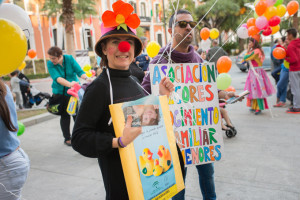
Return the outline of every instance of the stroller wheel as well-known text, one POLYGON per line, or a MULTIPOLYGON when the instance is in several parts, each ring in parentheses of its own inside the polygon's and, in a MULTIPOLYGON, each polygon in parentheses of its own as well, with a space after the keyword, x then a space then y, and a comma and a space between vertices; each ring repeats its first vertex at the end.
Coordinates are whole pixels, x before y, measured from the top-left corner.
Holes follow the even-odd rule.
POLYGON ((225 125, 229 128, 230 128, 231 131, 233 135, 232 137, 236 136, 237 132, 237 129, 236 131, 235 127, 227 125, 225 125))
POLYGON ((230 130, 226 130, 225 133, 228 138, 231 138, 235 136, 231 129, 230 130))

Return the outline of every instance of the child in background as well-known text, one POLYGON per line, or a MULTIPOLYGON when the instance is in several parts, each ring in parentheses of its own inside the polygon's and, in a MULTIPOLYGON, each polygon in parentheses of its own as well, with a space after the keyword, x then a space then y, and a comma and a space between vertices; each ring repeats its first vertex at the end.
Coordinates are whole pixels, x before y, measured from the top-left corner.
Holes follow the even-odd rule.
POLYGON ((10 80, 12 92, 15 93, 16 97, 16 104, 17 108, 22 109, 23 109, 23 100, 20 88, 20 84, 25 86, 29 86, 29 83, 25 82, 26 81, 21 81, 18 77, 19 71, 17 70, 15 71, 10 74, 11 78, 11 80, 10 80))

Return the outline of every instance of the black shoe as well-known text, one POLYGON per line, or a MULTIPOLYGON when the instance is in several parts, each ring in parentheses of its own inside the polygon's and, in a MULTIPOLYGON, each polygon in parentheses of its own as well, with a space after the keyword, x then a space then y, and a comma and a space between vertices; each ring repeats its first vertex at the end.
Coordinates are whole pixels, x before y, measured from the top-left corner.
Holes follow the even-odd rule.
POLYGON ((72 140, 67 140, 63 142, 65 143, 64 144, 68 146, 72 146, 71 141, 72 140))

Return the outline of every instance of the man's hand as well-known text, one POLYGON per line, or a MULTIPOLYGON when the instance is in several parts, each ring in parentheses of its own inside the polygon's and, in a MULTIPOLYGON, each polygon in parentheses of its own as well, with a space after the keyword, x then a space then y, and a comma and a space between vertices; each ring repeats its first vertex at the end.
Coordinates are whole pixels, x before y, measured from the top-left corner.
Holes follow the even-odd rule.
POLYGON ((170 80, 169 78, 165 77, 164 77, 159 84, 159 94, 162 95, 167 95, 169 97, 170 94, 173 90, 174 92, 174 85, 170 80))

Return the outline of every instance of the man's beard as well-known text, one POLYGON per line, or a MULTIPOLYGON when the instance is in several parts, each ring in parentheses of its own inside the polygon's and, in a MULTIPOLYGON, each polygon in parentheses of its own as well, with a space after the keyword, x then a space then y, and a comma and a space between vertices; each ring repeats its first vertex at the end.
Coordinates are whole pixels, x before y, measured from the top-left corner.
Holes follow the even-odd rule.
POLYGON ((180 46, 182 46, 186 47, 190 45, 192 43, 193 39, 193 34, 191 38, 187 37, 186 36, 190 33, 188 32, 187 32, 183 35, 179 33, 176 33, 174 36, 177 43, 178 45, 180 42, 180 46))

